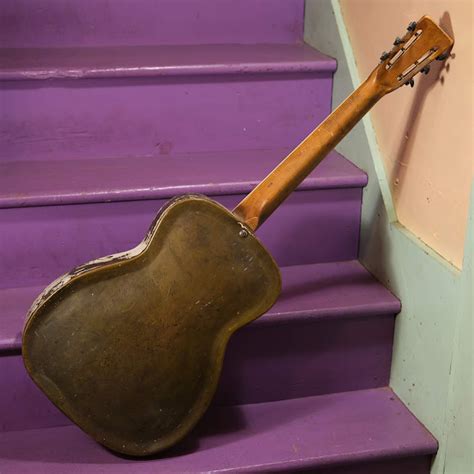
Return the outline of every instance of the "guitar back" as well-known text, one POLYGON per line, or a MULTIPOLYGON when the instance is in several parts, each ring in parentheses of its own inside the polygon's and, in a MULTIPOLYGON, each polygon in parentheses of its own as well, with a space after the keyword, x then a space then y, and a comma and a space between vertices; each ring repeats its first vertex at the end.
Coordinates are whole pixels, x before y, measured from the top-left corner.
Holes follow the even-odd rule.
POLYGON ((25 365, 34 381, 67 416, 99 442, 113 450, 132 455, 152 454, 173 445, 190 431, 208 407, 216 388, 228 339, 235 330, 255 319, 271 307, 280 292, 280 275, 274 260, 256 238, 229 211, 210 199, 200 196, 185 196, 172 201, 160 213, 142 244, 132 251, 98 260, 78 268, 51 285, 37 300, 30 311, 23 337, 25 365))

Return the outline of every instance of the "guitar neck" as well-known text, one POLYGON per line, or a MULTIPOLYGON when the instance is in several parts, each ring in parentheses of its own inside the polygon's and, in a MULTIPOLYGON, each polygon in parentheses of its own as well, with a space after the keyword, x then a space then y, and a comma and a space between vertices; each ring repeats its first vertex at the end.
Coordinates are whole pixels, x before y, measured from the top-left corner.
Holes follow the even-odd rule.
POLYGON ((252 230, 256 230, 273 212, 295 189, 304 179, 342 139, 385 93, 375 80, 375 75, 371 74, 367 80, 363 83, 308 136, 251 192, 240 202, 233 212, 235 216, 252 230))

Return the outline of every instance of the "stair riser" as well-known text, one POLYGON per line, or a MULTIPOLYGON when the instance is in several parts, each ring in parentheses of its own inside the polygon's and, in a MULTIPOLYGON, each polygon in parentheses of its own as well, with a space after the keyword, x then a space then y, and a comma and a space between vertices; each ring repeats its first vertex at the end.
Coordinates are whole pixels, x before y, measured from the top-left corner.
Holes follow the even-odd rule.
MULTIPOLYGON (((244 328, 231 339, 226 356, 221 382, 214 403, 222 405, 254 403, 384 386, 388 385, 394 317, 389 315, 347 319, 299 321, 295 314, 295 320, 288 324, 257 323, 244 328)), ((0 418, 4 431, 65 425, 70 423, 43 395, 26 374, 20 354, 0 357, 0 372, 2 376, 2 385, 9 388, 0 394, 0 418)))
MULTIPOLYGON (((0 288, 45 285, 76 266, 97 258, 133 248, 143 239, 154 217, 166 200, 146 200, 142 201, 0 209, 0 247, 7 250, 0 253, 0 288)), ((302 191, 295 192, 258 231, 258 235, 281 266, 354 259, 357 255, 361 198, 361 188, 302 191)), ((231 210, 244 196, 217 196, 216 199, 231 210)))
POLYGON ((272 324, 270 320, 264 324, 249 326, 234 335, 229 344, 224 365, 222 380, 214 402, 220 405, 232 405, 272 401, 385 386, 388 385, 390 369, 394 319, 393 315, 379 315, 363 318, 329 318, 325 320, 299 321, 296 314, 290 323, 272 324))
POLYGON ((296 41, 302 37, 304 0, 218 0, 96 0, 88 2, 81 0, 64 1, 60 0, 2 0, 2 16, 0 22, 0 43, 5 47, 76 46, 115 45, 232 43, 285 42, 296 41))
POLYGON ((77 79, 46 81, 3 82, 0 97, 2 112, 0 158, 11 160, 75 159, 111 157, 117 158, 138 156, 149 157, 197 152, 245 150, 292 147, 296 145, 330 112, 331 98, 331 72, 318 74, 310 73, 200 77, 97 79, 77 79))

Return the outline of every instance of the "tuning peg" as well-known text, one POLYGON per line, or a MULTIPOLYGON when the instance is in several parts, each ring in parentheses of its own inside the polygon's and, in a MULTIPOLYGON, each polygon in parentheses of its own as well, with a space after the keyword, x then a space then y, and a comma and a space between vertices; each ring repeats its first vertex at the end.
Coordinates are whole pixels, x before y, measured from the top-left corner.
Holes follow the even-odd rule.
POLYGON ((388 52, 383 52, 381 56, 380 57, 380 61, 384 61, 390 57, 388 56, 390 56, 388 52))
POLYGON ((407 28, 408 31, 411 32, 415 31, 417 24, 417 22, 416 21, 412 21, 412 23, 411 21, 407 28))
POLYGON ((444 53, 436 57, 436 60, 441 61, 443 61, 449 57, 449 53, 447 52, 445 53, 444 53))
POLYGON ((421 69, 420 72, 426 75, 428 74, 430 70, 430 66, 428 65, 427 65, 421 69))
POLYGON ((414 80, 413 78, 411 79, 405 83, 406 86, 411 85, 409 86, 414 87, 414 80))
POLYGON ((399 37, 396 37, 394 41, 393 45, 397 46, 405 42, 399 37))

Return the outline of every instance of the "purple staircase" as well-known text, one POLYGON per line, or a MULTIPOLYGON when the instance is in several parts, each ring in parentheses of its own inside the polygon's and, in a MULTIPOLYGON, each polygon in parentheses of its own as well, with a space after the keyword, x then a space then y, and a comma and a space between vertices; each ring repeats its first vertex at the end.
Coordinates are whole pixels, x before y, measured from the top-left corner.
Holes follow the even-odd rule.
POLYGON ((343 473, 428 473, 438 443, 388 387, 395 316, 401 303, 370 275, 357 260, 361 201, 367 175, 334 151, 257 233, 282 267, 283 293, 271 311, 239 332, 230 342, 215 403, 190 437, 164 456, 139 461, 116 456, 92 441, 59 412, 30 381, 21 361, 21 333, 25 315, 32 301, 49 282, 80 263, 136 246, 164 201, 179 193, 205 193, 231 209, 259 180, 331 110, 331 87, 337 62, 302 43, 304 1, 248 0, 170 0, 96 0, 86 7, 80 0, 3 0, 0 23, 1 55, 0 244, 0 473, 302 472, 343 473))

